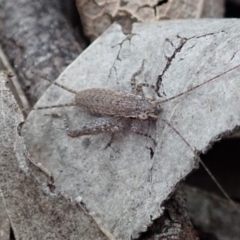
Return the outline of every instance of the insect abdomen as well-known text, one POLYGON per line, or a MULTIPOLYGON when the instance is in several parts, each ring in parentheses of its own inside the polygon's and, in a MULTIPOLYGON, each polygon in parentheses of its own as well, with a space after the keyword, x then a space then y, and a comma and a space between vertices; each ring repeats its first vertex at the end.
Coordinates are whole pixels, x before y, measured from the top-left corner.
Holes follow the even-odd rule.
POLYGON ((96 88, 89 89, 83 90, 76 94, 75 100, 77 106, 84 110, 89 112, 94 113, 105 115, 124 117, 135 117, 132 115, 136 115, 135 111, 138 104, 138 99, 142 97, 130 94, 127 94, 108 89, 96 88))

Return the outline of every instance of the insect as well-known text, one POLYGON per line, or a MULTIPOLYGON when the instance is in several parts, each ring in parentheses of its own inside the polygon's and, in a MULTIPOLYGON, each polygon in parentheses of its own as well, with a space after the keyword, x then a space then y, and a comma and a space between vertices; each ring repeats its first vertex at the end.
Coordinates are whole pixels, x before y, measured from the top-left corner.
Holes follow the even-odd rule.
MULTIPOLYGON (((232 68, 225 71, 210 79, 172 97, 162 100, 156 100, 150 97, 145 96, 143 92, 143 86, 157 91, 157 86, 144 83, 136 84, 136 77, 142 73, 144 69, 144 59, 141 66, 141 68, 135 73, 134 73, 131 79, 131 93, 129 94, 109 89, 101 88, 94 88, 77 91, 68 88, 58 83, 52 83, 76 95, 74 101, 66 104, 62 104, 42 107, 37 107, 33 109, 35 110, 64 107, 69 106, 76 106, 90 113, 110 116, 113 119, 95 122, 89 125, 85 125, 83 128, 76 130, 69 130, 67 120, 65 120, 65 124, 68 136, 73 137, 77 137, 85 135, 91 135, 106 132, 110 132, 112 135, 110 141, 107 146, 111 144, 115 133, 123 131, 128 119, 130 122, 131 132, 151 138, 154 142, 156 144, 155 140, 148 134, 141 131, 139 125, 141 121, 151 120, 154 121, 161 120, 171 127, 194 152, 194 150, 174 127, 164 119, 160 119, 159 116, 162 104, 181 96, 199 87, 217 79, 221 76, 227 74, 240 66, 239 64, 232 68)), ((199 159, 200 162, 226 197, 231 201, 231 200, 207 168, 203 162, 199 159)))
MULTIPOLYGON (((126 123, 125 120, 130 118, 131 122, 131 132, 151 138, 153 137, 139 130, 139 121, 151 120, 155 121, 159 119, 159 114, 161 111, 161 105, 166 102, 172 100, 198 88, 239 67, 240 64, 210 79, 174 96, 163 100, 156 100, 143 94, 143 86, 157 91, 157 86, 144 83, 136 84, 136 77, 142 73, 144 69, 144 61, 143 59, 141 67, 136 73, 134 73, 131 79, 131 94, 121 92, 110 89, 102 88, 93 88, 77 91, 67 88, 67 87, 55 82, 53 84, 74 94, 75 94, 75 98, 73 102, 69 103, 56 105, 39 107, 33 108, 33 110, 37 110, 53 108, 57 108, 71 106, 76 106, 90 113, 110 116, 114 119, 102 121, 97 121, 89 125, 85 125, 82 129, 74 130, 69 130, 66 120, 64 121, 67 128, 67 134, 71 137, 77 137, 85 135, 91 135, 105 132, 116 133, 122 131, 126 123)), ((174 130, 179 134, 176 129, 174 130)))
MULTIPOLYGON (((114 117, 113 119, 102 121, 97 121, 78 130, 69 130, 68 128, 67 119, 65 119, 65 125, 67 129, 67 134, 71 137, 77 137, 87 135, 98 134, 104 132, 109 132, 113 134, 123 130, 126 123, 126 119, 131 119, 131 132, 148 137, 152 139, 155 144, 155 140, 149 135, 140 131, 138 120, 143 121, 149 119, 155 120, 156 121, 161 110, 160 102, 153 99, 153 98, 144 96, 142 88, 144 87, 148 87, 156 90, 156 86, 147 84, 146 83, 136 84, 136 77, 141 74, 144 69, 144 59, 141 68, 132 76, 131 81, 132 93, 128 94, 121 92, 103 88, 94 88, 83 90, 78 92, 54 82, 54 84, 66 90, 75 94, 74 102, 66 104, 34 108, 34 110, 71 106, 77 106, 83 110, 95 114, 105 115, 114 117)), ((107 146, 111 144, 114 135, 112 135, 111 139, 107 146)))

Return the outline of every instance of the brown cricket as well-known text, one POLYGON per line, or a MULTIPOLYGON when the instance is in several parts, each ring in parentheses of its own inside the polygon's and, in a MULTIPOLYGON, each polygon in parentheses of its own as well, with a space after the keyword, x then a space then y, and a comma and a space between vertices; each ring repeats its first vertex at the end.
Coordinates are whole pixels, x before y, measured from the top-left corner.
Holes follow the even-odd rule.
MULTIPOLYGON (((76 106, 90 113, 111 116, 115 118, 109 120, 101 121, 86 125, 82 129, 74 130, 69 130, 68 128, 67 119, 65 122, 68 136, 75 137, 86 135, 98 134, 104 132, 109 132, 113 134, 122 131, 124 127, 124 120, 131 119, 131 132, 151 138, 155 144, 155 140, 149 135, 140 131, 140 125, 138 120, 143 121, 148 119, 156 121, 159 117, 158 116, 161 111, 161 104, 181 96, 201 86, 206 84, 231 71, 239 67, 240 64, 210 79, 187 90, 172 97, 162 100, 155 100, 152 98, 144 96, 143 91, 143 87, 153 88, 157 92, 157 86, 144 83, 136 84, 136 77, 141 74, 144 69, 144 61, 143 59, 141 67, 136 73, 134 73, 131 79, 131 86, 132 92, 129 94, 105 88, 92 88, 79 91, 75 91, 55 82, 53 84, 70 92, 76 95, 73 102, 65 104, 54 105, 34 108, 34 110, 72 106, 76 106)), ((178 134, 177 130, 170 126, 178 134)), ((187 143, 182 136, 180 136, 183 140, 187 143)), ((111 143, 111 139, 109 143, 107 146, 111 143)))
MULTIPOLYGON (((149 97, 144 97, 142 89, 144 87, 148 87, 156 89, 155 85, 151 85, 144 83, 136 84, 136 76, 140 75, 144 68, 144 59, 140 70, 133 74, 131 81, 132 93, 130 94, 125 93, 109 89, 101 88, 92 88, 79 91, 75 91, 57 83, 52 83, 66 90, 75 94, 75 98, 72 103, 55 105, 51 106, 34 108, 34 110, 70 106, 77 106, 83 110, 95 114, 105 115, 115 117, 111 120, 99 121, 85 126, 81 129, 77 130, 69 130, 65 119, 65 123, 67 130, 67 134, 72 137, 76 137, 86 135, 96 134, 104 132, 110 132, 113 134, 122 131, 125 123, 124 120, 128 118, 132 119, 131 126, 131 131, 137 134, 149 137, 155 142, 150 135, 143 133, 139 130, 139 122, 133 120, 145 120, 150 119, 157 120, 161 109, 161 102, 154 100, 149 97)), ((114 135, 112 135, 111 139, 107 146, 109 146, 114 135)))
MULTIPOLYGON (((89 125, 86 125, 82 128, 78 130, 69 130, 66 119, 65 122, 68 136, 74 137, 97 134, 105 132, 111 132, 112 136, 110 141, 106 147, 110 145, 113 139, 114 133, 121 132, 124 128, 124 120, 131 119, 131 132, 151 138, 156 145, 155 140, 150 135, 143 133, 139 130, 139 121, 143 121, 148 119, 156 121, 161 110, 161 104, 181 96, 224 75, 240 66, 239 64, 232 68, 225 71, 210 79, 172 97, 162 100, 157 100, 144 96, 143 91, 143 87, 148 87, 154 89, 157 93, 157 88, 156 86, 144 83, 136 84, 136 76, 140 75, 144 68, 144 59, 141 68, 135 73, 133 75, 131 79, 131 86, 132 90, 131 94, 124 93, 122 92, 104 88, 92 88, 79 91, 75 91, 55 82, 53 84, 70 92, 76 95, 73 102, 70 103, 34 108, 34 110, 42 109, 55 108, 70 106, 76 106, 90 113, 110 116, 114 117, 110 120, 106 120, 93 123, 89 125)), ((221 186, 208 169, 201 159, 199 159, 200 162, 209 174, 218 187, 228 200, 235 206, 235 205, 221 186)), ((161 119, 163 121, 177 133, 193 152, 195 152, 193 148, 189 144, 173 126, 165 120, 161 119)))

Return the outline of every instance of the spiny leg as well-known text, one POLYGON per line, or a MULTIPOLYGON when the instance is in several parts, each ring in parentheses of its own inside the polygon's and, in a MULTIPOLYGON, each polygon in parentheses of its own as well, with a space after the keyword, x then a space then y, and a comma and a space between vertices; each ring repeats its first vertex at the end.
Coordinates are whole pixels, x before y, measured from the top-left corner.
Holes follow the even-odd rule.
POLYGON ((67 135, 73 138, 76 137, 87 135, 93 135, 101 133, 107 132, 111 133, 111 138, 105 148, 109 147, 113 141, 114 137, 114 134, 119 132, 123 131, 124 127, 124 123, 123 123, 122 119, 117 118, 107 119, 103 119, 93 122, 90 124, 84 126, 80 129, 74 130, 69 130, 68 122, 68 118, 66 117, 65 116, 64 122, 67 133, 67 135))
POLYGON ((144 59, 142 62, 141 68, 136 72, 132 75, 131 80, 131 85, 132 93, 135 94, 140 94, 135 91, 137 90, 136 77, 138 76, 143 72, 144 68, 144 64, 146 60, 144 59))
POLYGON ((157 91, 157 87, 154 85, 149 84, 145 83, 139 83, 141 84, 137 84, 136 89, 136 94, 139 95, 141 93, 143 93, 143 87, 147 87, 152 89, 156 92, 157 91))
POLYGON ((146 137, 152 140, 155 146, 156 144, 156 143, 155 139, 151 138, 153 137, 147 133, 143 133, 140 129, 141 125, 140 127, 140 123, 139 120, 133 120, 131 124, 131 132, 132 132, 139 135, 146 137))
POLYGON ((131 83, 132 93, 138 95, 143 95, 143 87, 147 87, 153 89, 155 91, 157 91, 157 87, 154 85, 149 84, 145 83, 143 83, 137 84, 136 81, 136 77, 140 75, 143 72, 144 68, 144 64, 146 60, 144 59, 142 62, 141 68, 136 72, 132 75, 131 79, 131 83))
POLYGON ((93 135, 101 133, 106 132, 116 133, 121 131, 123 127, 121 123, 121 122, 116 121, 116 119, 110 120, 104 120, 93 122, 90 124, 86 125, 79 129, 75 130, 69 130, 68 124, 66 118, 65 121, 65 127, 67 131, 68 136, 73 137, 71 138, 87 135, 93 135))
POLYGON ((104 148, 104 150, 111 146, 111 144, 112 144, 115 137, 115 133, 113 132, 112 131, 110 139, 104 148))

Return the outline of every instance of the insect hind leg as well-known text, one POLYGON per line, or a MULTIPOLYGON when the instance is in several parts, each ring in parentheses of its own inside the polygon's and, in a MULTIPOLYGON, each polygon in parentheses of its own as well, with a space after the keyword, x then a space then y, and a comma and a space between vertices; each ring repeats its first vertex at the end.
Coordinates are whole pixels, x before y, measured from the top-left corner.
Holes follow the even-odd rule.
POLYGON ((140 93, 143 93, 143 87, 146 87, 152 89, 156 92, 157 91, 157 87, 154 85, 149 84, 145 83, 139 83, 141 84, 137 84, 136 88, 136 92, 139 96, 140 93))
POLYGON ((67 134, 67 135, 73 138, 82 136, 87 135, 94 135, 102 133, 107 132, 111 133, 111 138, 107 145, 106 145, 105 149, 111 145, 114 139, 115 133, 117 133, 123 131, 124 127, 124 124, 122 120, 117 118, 107 119, 102 119, 91 123, 82 127, 82 128, 74 130, 70 130, 69 128, 68 121, 68 117, 66 116, 64 120, 65 130, 66 128, 67 134))
POLYGON ((65 128, 67 132, 67 135, 73 138, 86 135, 95 135, 97 134, 106 132, 115 133, 122 131, 124 127, 122 122, 118 119, 102 119, 91 123, 82 127, 82 128, 75 130, 70 130, 69 128, 68 121, 68 117, 65 117, 64 122, 65 128))
POLYGON ((131 85, 132 93, 135 94, 140 94, 138 93, 137 92, 137 88, 136 77, 138 76, 143 72, 144 68, 144 64, 146 60, 144 59, 142 62, 142 64, 139 70, 132 75, 131 80, 131 85))

